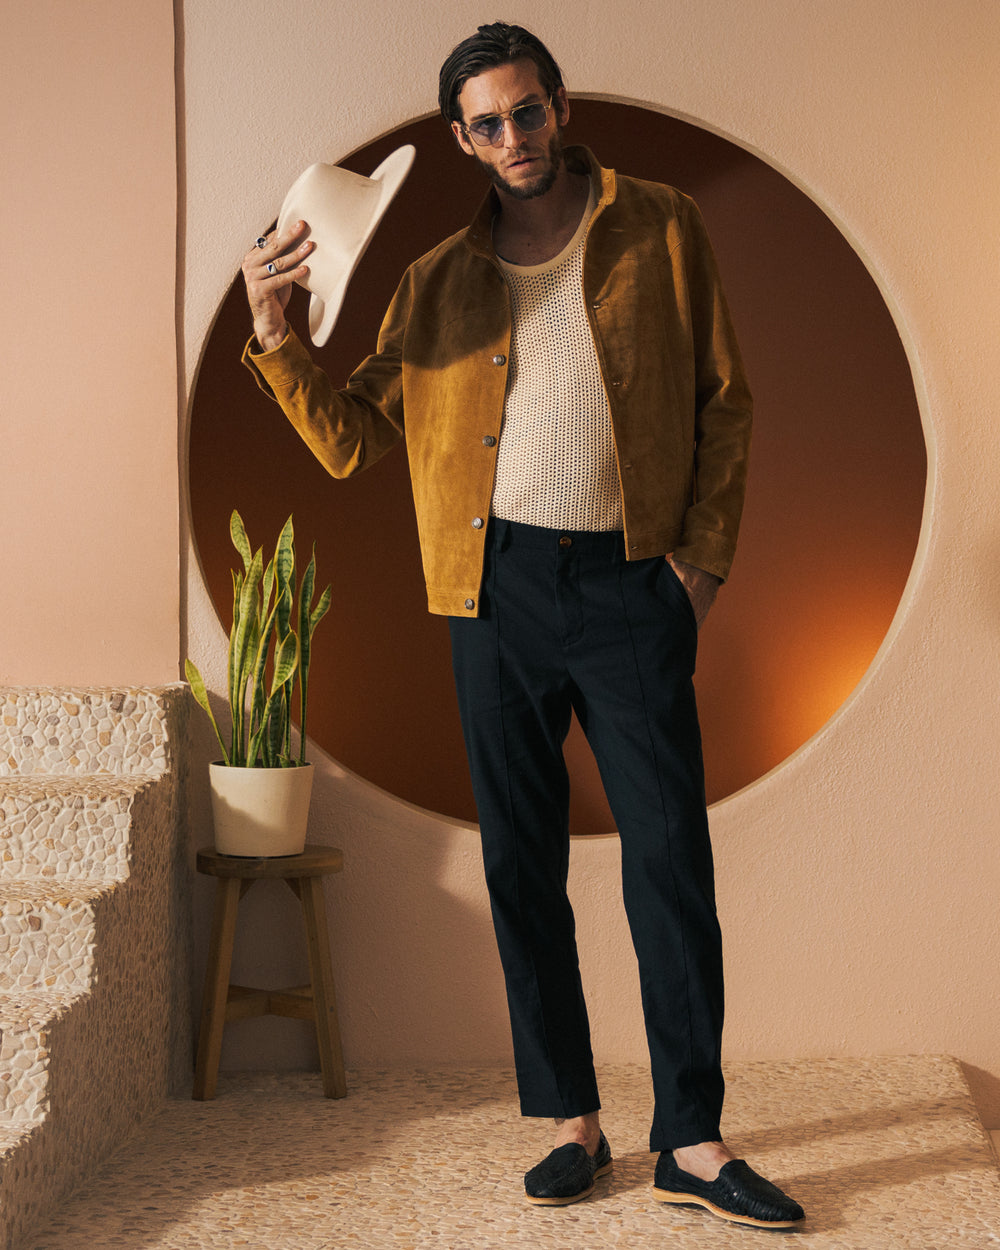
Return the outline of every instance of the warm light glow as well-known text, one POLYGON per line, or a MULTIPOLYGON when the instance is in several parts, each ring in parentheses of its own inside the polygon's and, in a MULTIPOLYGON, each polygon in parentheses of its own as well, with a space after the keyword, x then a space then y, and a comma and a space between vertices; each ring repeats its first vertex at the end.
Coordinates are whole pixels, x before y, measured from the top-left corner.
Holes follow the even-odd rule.
POLYGON ((802 641, 798 653, 789 654, 787 669, 777 689, 775 703, 769 723, 771 748, 776 764, 818 731, 848 699, 863 678, 884 636, 884 623, 887 615, 891 616, 896 603, 876 603, 869 598, 857 614, 841 605, 839 618, 829 617, 830 627, 802 641))

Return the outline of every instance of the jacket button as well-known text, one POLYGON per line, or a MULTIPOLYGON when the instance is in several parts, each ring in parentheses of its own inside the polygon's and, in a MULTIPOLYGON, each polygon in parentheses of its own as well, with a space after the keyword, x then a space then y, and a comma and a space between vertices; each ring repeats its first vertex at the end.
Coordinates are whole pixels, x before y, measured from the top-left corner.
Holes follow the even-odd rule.
POLYGON ((466 609, 470 611, 474 609, 475 604, 473 599, 469 598, 470 599, 466 599, 464 605, 466 609))
POLYGON ((483 518, 479 517, 475 517, 472 521, 472 527, 477 530, 482 528, 484 524, 483 518))
POLYGON ((501 366, 506 363, 506 359, 505 355, 501 354, 495 354, 492 359, 494 364, 498 366, 501 366))
POLYGON ((490 435, 482 437, 482 444, 489 448, 495 446, 497 441, 495 437, 490 435))

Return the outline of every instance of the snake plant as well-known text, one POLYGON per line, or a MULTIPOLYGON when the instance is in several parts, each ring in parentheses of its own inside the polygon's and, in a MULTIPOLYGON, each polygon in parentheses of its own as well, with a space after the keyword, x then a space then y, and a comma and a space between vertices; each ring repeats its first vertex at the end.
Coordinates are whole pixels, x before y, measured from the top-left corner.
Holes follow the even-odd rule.
POLYGON ((233 620, 229 638, 228 687, 231 733, 227 745, 212 710, 205 683, 191 659, 185 661, 185 673, 197 703, 208 715, 222 751, 224 763, 234 767, 290 767, 304 764, 308 705, 308 684, 312 639, 316 627, 331 605, 331 586, 327 586, 313 605, 316 573, 315 545, 296 592, 296 562, 292 516, 288 518, 277 540, 274 557, 264 566, 262 548, 253 552, 239 511, 234 510, 230 519, 230 536, 244 568, 232 570, 233 592, 233 620), (299 705, 299 749, 296 759, 291 754, 292 698, 297 684, 299 705))

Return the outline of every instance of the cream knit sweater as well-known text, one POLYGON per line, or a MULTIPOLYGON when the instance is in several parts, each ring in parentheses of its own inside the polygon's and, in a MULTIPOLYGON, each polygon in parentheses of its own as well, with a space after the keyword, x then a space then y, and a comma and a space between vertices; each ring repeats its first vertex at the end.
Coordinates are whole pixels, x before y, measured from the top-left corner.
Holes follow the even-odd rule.
POLYGON ((582 278, 585 234, 594 205, 592 196, 574 236, 558 256, 538 266, 519 266, 500 259, 512 295, 513 327, 507 389, 492 505, 493 516, 542 527, 587 531, 621 530, 623 526, 621 497, 610 412, 584 303, 582 278))

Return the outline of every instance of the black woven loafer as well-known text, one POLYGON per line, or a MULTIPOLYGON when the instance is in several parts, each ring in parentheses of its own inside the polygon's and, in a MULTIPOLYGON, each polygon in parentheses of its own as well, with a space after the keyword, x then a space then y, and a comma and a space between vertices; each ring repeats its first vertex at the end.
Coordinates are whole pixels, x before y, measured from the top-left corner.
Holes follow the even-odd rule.
POLYGON ((724 1165, 715 1181, 706 1182, 680 1169, 670 1151, 665 1151, 660 1154, 655 1171, 654 1196, 658 1201, 675 1204, 698 1204, 724 1219, 743 1224, 768 1228, 787 1228, 804 1219, 803 1208, 770 1182, 752 1170, 744 1160, 732 1160, 724 1165))
POLYGON ((609 1145, 602 1131, 597 1151, 592 1158, 581 1144, 571 1143, 555 1149, 541 1162, 526 1173, 524 1180, 527 1201, 535 1204, 556 1206, 567 1205, 587 1197, 594 1190, 594 1179, 612 1170, 612 1157, 609 1145))

